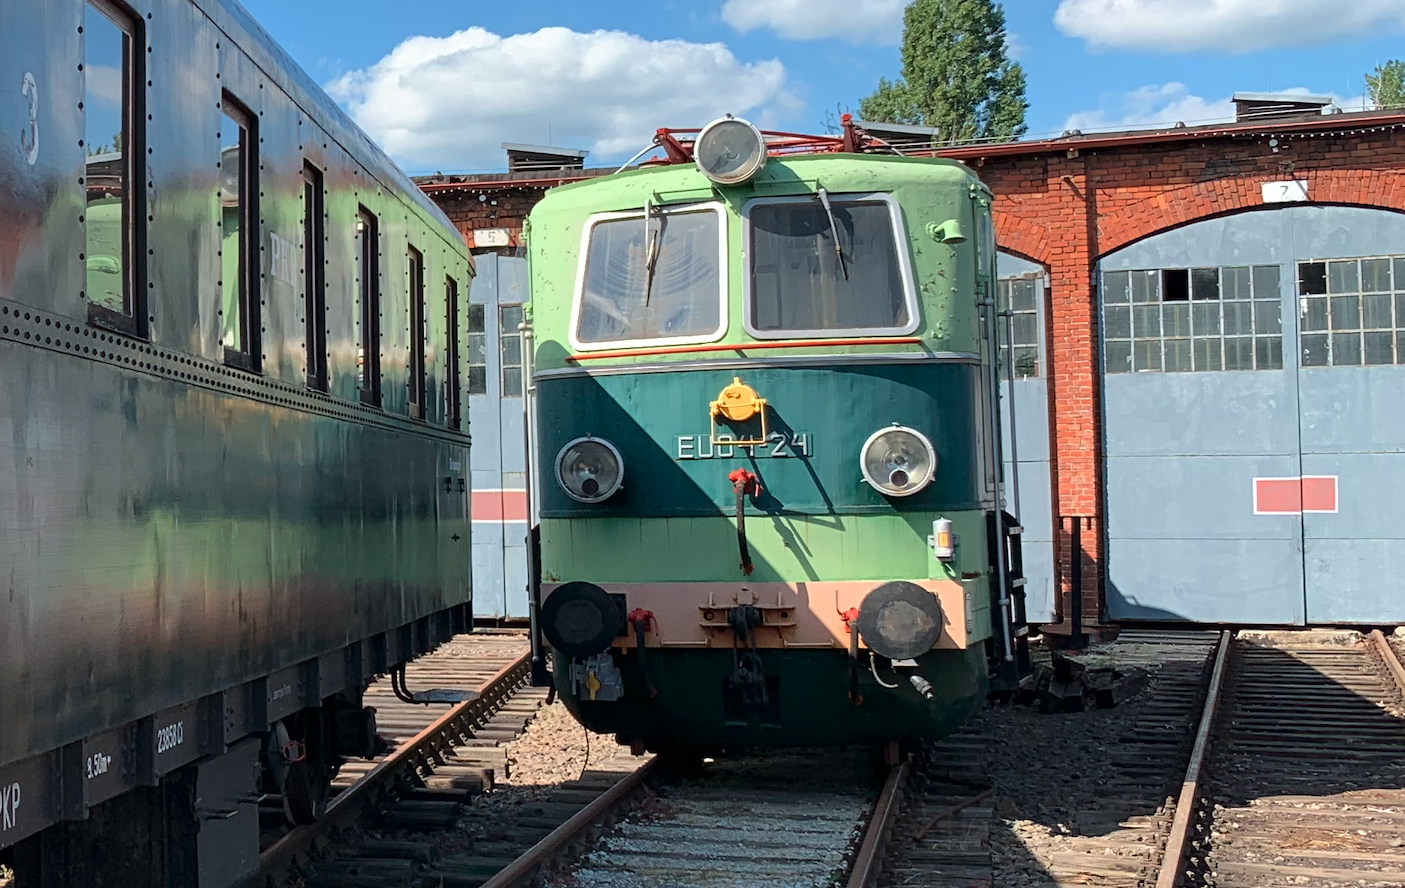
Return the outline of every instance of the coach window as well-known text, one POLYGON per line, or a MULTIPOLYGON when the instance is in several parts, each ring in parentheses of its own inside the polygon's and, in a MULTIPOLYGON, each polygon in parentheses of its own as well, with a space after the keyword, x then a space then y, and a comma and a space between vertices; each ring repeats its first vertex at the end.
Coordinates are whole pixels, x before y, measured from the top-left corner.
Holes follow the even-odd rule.
POLYGON ((408 396, 410 416, 423 420, 426 416, 425 402, 426 386, 424 262, 422 253, 410 246, 407 251, 407 289, 409 305, 410 340, 408 396))
POLYGON ((461 416, 459 324, 459 290, 457 282, 453 277, 446 277, 445 286, 445 293, 447 340, 447 366, 445 424, 451 428, 459 428, 461 424, 461 416))
POLYGON ((316 166, 305 162, 303 169, 303 263, 304 309, 306 317, 307 384, 313 390, 324 391, 328 390, 326 350, 325 211, 322 173, 316 166))
POLYGON ((220 124, 221 218, 221 324, 225 363, 251 372, 260 370, 258 272, 260 265, 255 205, 257 160, 255 156, 257 141, 253 134, 254 117, 229 94, 225 94, 222 103, 223 112, 220 124))
POLYGON ((356 226, 357 244, 358 310, 356 314, 356 328, 358 372, 360 381, 360 398, 362 402, 374 406, 380 406, 379 328, 380 324, 380 268, 378 219, 362 206, 359 210, 356 226))
POLYGON ((473 395, 486 394, 486 349, 485 306, 481 304, 469 304, 468 309, 468 394, 473 395))
POLYGON ((904 335, 919 327, 914 287, 897 204, 884 194, 757 200, 744 209, 744 224, 750 253, 746 329, 758 338, 784 338, 804 336, 904 335))
POLYGON ((142 267, 132 257, 140 255, 144 226, 133 224, 145 214, 140 204, 143 188, 132 188, 134 164, 142 149, 141 105, 144 55, 141 20, 122 7, 104 0, 92 0, 86 7, 82 31, 85 90, 82 105, 86 154, 84 227, 86 276, 84 294, 89 304, 89 322, 133 335, 145 334, 144 296, 137 282, 142 267))
POLYGON ((606 214, 592 218, 586 229, 586 261, 578 289, 571 342, 582 349, 661 343, 676 344, 716 341, 726 331, 726 318, 722 269, 726 268, 722 210, 714 204, 643 212, 606 214))

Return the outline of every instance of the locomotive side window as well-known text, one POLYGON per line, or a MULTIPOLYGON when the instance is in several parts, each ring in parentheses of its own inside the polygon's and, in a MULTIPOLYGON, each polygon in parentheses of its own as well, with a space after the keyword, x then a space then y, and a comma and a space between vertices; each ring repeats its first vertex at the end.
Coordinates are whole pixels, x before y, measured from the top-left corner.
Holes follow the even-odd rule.
POLYGON ((326 343, 325 216, 323 178, 320 170, 305 161, 303 169, 304 195, 303 246, 303 263, 304 308, 306 317, 307 387, 320 391, 328 390, 326 343))
POLYGON ((223 95, 220 127, 221 215, 221 324, 225 363, 252 372, 259 371, 259 310, 258 287, 260 255, 254 198, 256 194, 257 159, 256 154, 257 139, 253 135, 255 117, 227 93, 223 95))
POLYGON ((423 255, 412 246, 407 251, 409 317, 410 327, 410 342, 408 395, 410 416, 424 420, 427 411, 425 403, 426 386, 424 262, 423 255))
POLYGON ((136 282, 140 264, 133 261, 141 231, 132 223, 143 215, 139 204, 142 188, 131 188, 133 163, 141 148, 133 124, 143 118, 137 109, 144 75, 139 69, 144 60, 141 20, 120 7, 102 0, 89 0, 82 29, 85 94, 83 99, 86 203, 84 214, 86 280, 84 294, 89 304, 89 321, 137 336, 145 329, 142 293, 136 282))
POLYGON ((447 276, 445 286, 446 317, 448 337, 447 346, 447 368, 445 424, 450 428, 459 428, 461 424, 461 416, 459 326, 459 290, 456 279, 447 276))
POLYGON ((716 341, 725 331, 723 213, 718 206, 679 209, 599 216, 587 224, 584 265, 577 297, 572 344, 581 348, 662 342, 679 343, 716 341))
POLYGON ((794 335, 829 336, 912 333, 918 326, 915 292, 906 250, 901 249, 901 216, 896 204, 884 195, 822 197, 754 201, 744 211, 751 258, 746 329, 759 338, 782 338, 794 335))
POLYGON ((481 304, 469 304, 468 309, 468 394, 473 395, 487 394, 486 380, 486 347, 485 306, 481 304))
POLYGON ((378 219, 365 208, 360 207, 357 220, 357 245, 358 309, 355 313, 358 372, 360 380, 360 401, 376 407, 381 404, 379 355, 380 273, 378 219))

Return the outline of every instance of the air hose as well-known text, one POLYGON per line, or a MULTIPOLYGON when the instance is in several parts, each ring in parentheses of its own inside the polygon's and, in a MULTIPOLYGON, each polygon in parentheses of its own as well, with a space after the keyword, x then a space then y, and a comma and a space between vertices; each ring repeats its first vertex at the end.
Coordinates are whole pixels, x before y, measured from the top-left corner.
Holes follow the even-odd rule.
POLYGON ((863 698, 858 689, 859 626, 858 626, 859 608, 851 608, 846 612, 840 612, 840 616, 843 621, 849 636, 849 698, 852 705, 857 706, 862 705, 863 698))
POLYGON ((737 533, 740 558, 740 566, 746 575, 750 575, 755 569, 749 551, 745 530, 745 501, 747 496, 759 494, 761 490, 758 476, 744 468, 735 470, 727 476, 732 485, 735 496, 737 533))
POLYGON ((634 627, 641 675, 644 679, 650 699, 658 697, 658 691, 649 680, 646 653, 647 649, 645 636, 650 627, 656 622, 654 615, 651 611, 641 608, 636 608, 628 614, 628 622, 634 627))

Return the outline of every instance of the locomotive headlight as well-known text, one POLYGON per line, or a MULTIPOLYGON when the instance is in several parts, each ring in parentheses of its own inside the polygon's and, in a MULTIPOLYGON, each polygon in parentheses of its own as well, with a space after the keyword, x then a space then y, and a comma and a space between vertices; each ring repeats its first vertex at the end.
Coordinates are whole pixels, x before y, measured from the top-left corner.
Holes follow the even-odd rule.
POLYGON ((693 150, 696 165, 712 181, 721 185, 736 185, 746 182, 761 172, 767 162, 767 147, 763 136, 755 126, 743 119, 727 117, 712 122, 701 130, 694 143, 693 150))
POLYGON ((597 503, 606 500, 618 491, 622 485, 624 471, 623 460, 617 448, 610 442, 601 438, 583 437, 571 441, 561 449, 556 460, 556 473, 558 482, 567 495, 582 503, 597 503))
POLYGON ((927 486, 933 478, 937 461, 935 450, 928 438, 916 430, 896 425, 878 431, 869 437, 862 449, 860 459, 864 480, 887 496, 900 497, 915 494, 927 486))

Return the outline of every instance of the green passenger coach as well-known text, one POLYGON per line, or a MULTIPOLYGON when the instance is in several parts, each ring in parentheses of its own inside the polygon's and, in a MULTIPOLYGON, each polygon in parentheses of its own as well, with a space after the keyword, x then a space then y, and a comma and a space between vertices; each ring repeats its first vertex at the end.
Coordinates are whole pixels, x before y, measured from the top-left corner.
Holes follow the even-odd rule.
POLYGON ((641 750, 912 741, 951 734, 980 706, 991 681, 1016 678, 1026 659, 1017 529, 1003 513, 993 294, 997 260, 989 192, 966 166, 944 159, 901 157, 845 120, 845 135, 831 139, 761 133, 745 121, 726 117, 699 131, 660 131, 655 143, 668 158, 550 191, 529 218, 531 383, 529 409, 539 550, 534 572, 535 640, 550 642, 555 687, 579 721, 641 750))

